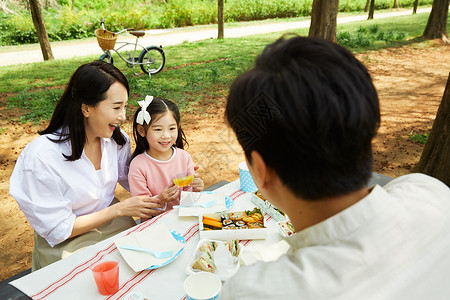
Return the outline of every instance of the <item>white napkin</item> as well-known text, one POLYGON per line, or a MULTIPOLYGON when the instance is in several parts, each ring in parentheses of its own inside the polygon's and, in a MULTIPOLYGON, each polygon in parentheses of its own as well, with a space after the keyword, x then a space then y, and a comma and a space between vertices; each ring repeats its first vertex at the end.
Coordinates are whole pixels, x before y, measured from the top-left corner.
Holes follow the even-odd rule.
POLYGON ((132 269, 137 272, 155 265, 159 265, 169 260, 184 247, 184 244, 175 239, 165 224, 161 223, 150 227, 140 232, 132 233, 128 236, 124 236, 116 240, 115 243, 119 251, 125 260, 132 269), (152 254, 131 250, 121 249, 119 245, 128 245, 151 249, 159 252, 172 250, 173 254, 171 257, 160 259, 155 258, 152 254))
POLYGON ((181 191, 180 204, 181 205, 196 203, 202 204, 207 203, 215 199, 216 203, 212 206, 208 208, 198 207, 200 206, 188 207, 179 207, 179 216, 197 216, 205 214, 215 213, 224 211, 227 209, 225 203, 225 193, 209 193, 189 192, 181 191))
POLYGON ((247 251, 244 253, 240 254, 240 260, 243 266, 247 266, 255 263, 259 261, 269 262, 277 260, 280 256, 287 253, 290 247, 290 246, 285 240, 281 240, 276 243, 258 250, 254 251, 247 251))

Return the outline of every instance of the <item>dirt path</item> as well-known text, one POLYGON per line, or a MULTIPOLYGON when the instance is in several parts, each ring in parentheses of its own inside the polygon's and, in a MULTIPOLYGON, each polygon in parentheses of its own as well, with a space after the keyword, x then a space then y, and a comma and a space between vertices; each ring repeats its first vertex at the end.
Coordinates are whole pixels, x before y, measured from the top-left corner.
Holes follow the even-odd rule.
MULTIPOLYGON (((418 160, 424 146, 408 139, 410 134, 429 132, 442 96, 450 68, 450 46, 444 45, 437 41, 432 41, 430 46, 424 47, 424 43, 362 54, 357 57, 365 63, 373 77, 380 97, 382 122, 379 133, 374 142, 374 171, 394 177, 409 173, 418 160)), ((8 181, 18 155, 25 145, 38 136, 34 133, 42 127, 8 121, 21 112, 6 110, 6 94, 0 94, 0 231, 0 281, 31 267, 32 240, 33 231, 12 197, 8 195, 9 186, 8 181)), ((222 180, 234 181, 238 178, 238 163, 243 161, 243 154, 233 135, 226 127, 223 121, 224 98, 221 98, 216 107, 209 108, 208 117, 189 114, 183 115, 183 126, 190 144, 189 152, 201 167, 200 172, 207 186, 222 180)), ((126 123, 125 130, 130 133, 131 125, 126 123)), ((120 190, 121 196, 126 195, 120 190)))

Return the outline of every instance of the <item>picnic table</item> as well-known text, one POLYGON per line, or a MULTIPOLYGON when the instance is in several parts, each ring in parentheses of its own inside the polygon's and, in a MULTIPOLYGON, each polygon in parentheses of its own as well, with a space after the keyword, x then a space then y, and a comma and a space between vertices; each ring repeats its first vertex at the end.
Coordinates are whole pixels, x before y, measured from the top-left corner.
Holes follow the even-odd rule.
MULTIPOLYGON (((115 236, 109 239, 88 247, 64 259, 32 273, 27 271, 11 278, 4 283, 14 286, 17 290, 9 286, 12 289, 1 288, 0 293, 3 299, 13 300, 30 299, 119 299, 131 292, 136 291, 143 294, 147 299, 185 299, 183 288, 184 279, 188 276, 185 271, 187 265, 190 261, 200 239, 199 232, 198 219, 193 217, 179 217, 176 209, 164 213, 115 236), (128 234, 141 231, 161 223, 165 223, 172 229, 182 234, 185 240, 185 246, 180 256, 171 263, 161 268, 137 272, 133 272, 122 258, 114 244, 114 240, 128 234), (89 266, 102 257, 110 253, 115 254, 120 260, 119 291, 115 294, 108 297, 102 296, 98 293, 89 266)), ((229 196, 235 202, 229 211, 241 211, 247 209, 252 209, 255 205, 250 201, 251 195, 240 190, 240 184, 238 180, 230 183, 223 181, 206 189, 211 191, 222 192, 229 196)), ((266 214, 265 223, 268 229, 268 234, 265 240, 248 240, 240 241, 247 251, 263 249, 280 241, 281 237, 276 226, 276 221, 266 214)), ((373 172, 368 187, 378 184, 383 186, 394 178, 373 172)))
MULTIPOLYGON (((115 236, 79 251, 70 256, 9 283, 32 299, 121 299, 131 292, 138 292, 148 299, 185 299, 183 284, 188 275, 185 270, 191 260, 196 247, 200 239, 198 217, 180 217, 176 208, 153 218, 115 236), (135 272, 128 266, 113 242, 123 236, 145 230, 162 223, 166 224, 168 228, 182 235, 185 241, 184 249, 174 261, 160 268, 135 272), (89 267, 101 258, 109 254, 115 254, 119 259, 119 290, 113 295, 105 297, 99 294, 89 267)), ((215 190, 229 196, 234 202, 229 211, 241 211, 254 208, 255 204, 250 201, 252 195, 240 190, 239 180, 227 184, 215 190)), ((269 215, 265 215, 265 224, 268 229, 267 239, 239 241, 247 250, 255 250, 263 248, 275 243, 281 239, 275 222, 269 215)))

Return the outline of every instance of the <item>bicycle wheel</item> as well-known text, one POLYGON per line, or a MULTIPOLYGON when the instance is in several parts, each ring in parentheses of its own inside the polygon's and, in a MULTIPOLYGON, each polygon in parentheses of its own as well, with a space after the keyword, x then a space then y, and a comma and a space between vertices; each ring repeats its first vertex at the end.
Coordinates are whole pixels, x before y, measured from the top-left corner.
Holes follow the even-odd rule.
POLYGON ((113 65, 114 64, 113 57, 110 55, 106 53, 104 53, 104 54, 100 56, 99 60, 100 60, 104 61, 113 65))
POLYGON ((163 49, 159 47, 155 46, 146 47, 139 55, 139 60, 140 66, 143 72, 147 74, 155 74, 159 72, 163 69, 165 62, 165 55, 163 49))

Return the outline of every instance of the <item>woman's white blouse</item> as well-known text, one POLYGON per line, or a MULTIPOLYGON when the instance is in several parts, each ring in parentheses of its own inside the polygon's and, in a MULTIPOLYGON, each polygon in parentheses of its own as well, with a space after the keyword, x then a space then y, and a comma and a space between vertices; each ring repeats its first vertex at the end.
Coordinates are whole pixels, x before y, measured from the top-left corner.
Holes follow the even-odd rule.
POLYGON ((53 135, 42 135, 26 146, 19 156, 10 180, 10 193, 16 200, 31 225, 38 234, 47 240, 52 247, 68 238, 71 234, 76 217, 92 213, 108 207, 113 200, 117 182, 121 184, 125 189, 129 190, 127 177, 131 153, 130 138, 122 131, 127 141, 124 146, 120 146, 111 138, 101 139, 101 149, 102 153, 101 170, 96 170, 83 151, 82 156, 77 161, 69 161, 62 155, 71 153, 70 142, 58 143, 52 142, 47 138, 58 139, 53 135))

